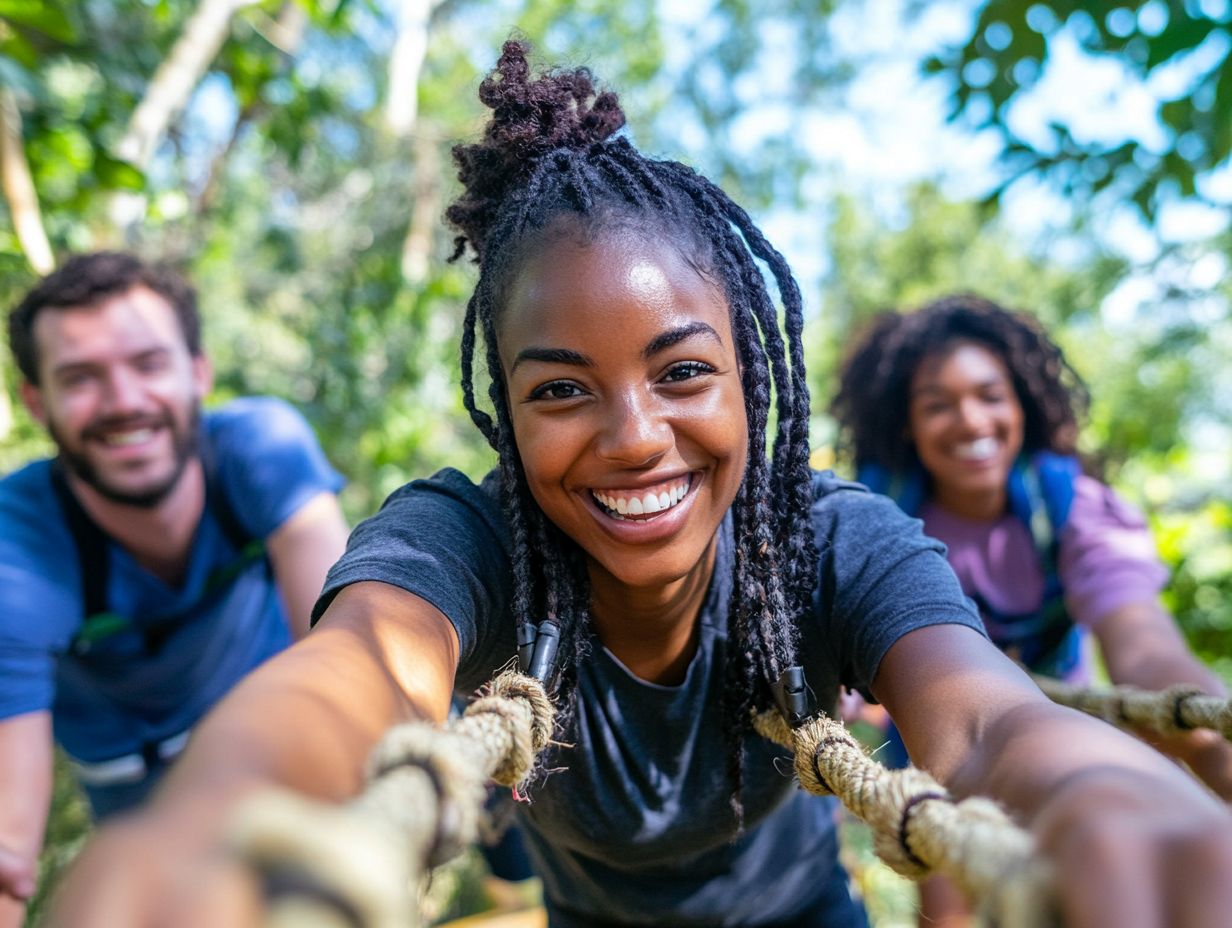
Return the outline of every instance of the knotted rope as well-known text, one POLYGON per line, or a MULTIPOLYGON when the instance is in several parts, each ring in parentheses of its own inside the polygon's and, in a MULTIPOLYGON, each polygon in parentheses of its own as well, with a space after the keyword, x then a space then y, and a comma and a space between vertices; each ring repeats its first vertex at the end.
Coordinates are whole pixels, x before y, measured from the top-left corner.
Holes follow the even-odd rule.
POLYGON ((767 712, 755 718, 755 728, 764 737, 795 751, 795 771, 802 787, 813 794, 838 796, 848 810, 871 827, 876 854, 897 872, 916 881, 936 871, 950 876, 981 908, 981 914, 1000 928, 1038 928, 1056 923, 1049 866, 1037 855, 1033 838, 1013 822, 993 801, 977 797, 956 800, 931 776, 915 767, 892 771, 872 759, 842 724, 823 716, 791 729, 777 712, 767 712))
MULTIPOLYGON (((426 871, 451 857, 476 838, 486 781, 513 786, 525 780, 553 731, 553 711, 540 683, 520 673, 504 673, 492 681, 490 694, 474 702, 460 719, 443 728, 416 722, 391 729, 369 759, 367 791, 346 807, 325 806, 288 793, 264 794, 241 809, 232 844, 263 880, 269 900, 266 928, 413 928, 419 924, 417 891, 426 871)), ((892 772, 870 758, 840 723, 822 717, 792 730, 778 713, 766 713, 755 719, 758 733, 795 751, 795 768, 802 787, 815 794, 837 795, 852 813, 872 827, 876 851, 895 871, 917 880, 936 869, 953 877, 1001 928, 1040 928, 1054 923, 1049 868, 1036 856, 1033 840, 988 799, 955 800, 932 777, 915 768, 892 772)))
POLYGON ((442 728, 421 721, 397 726, 388 731, 368 761, 366 791, 346 807, 327 806, 286 792, 269 792, 254 797, 239 810, 231 836, 232 845, 263 881, 269 901, 265 928, 413 928, 419 924, 418 889, 427 870, 450 859, 477 838, 487 781, 515 787, 530 775, 536 756, 549 742, 555 714, 540 682, 516 672, 506 672, 492 680, 489 694, 472 703, 461 718, 442 728))
POLYGON ((1211 729, 1232 741, 1232 700, 1207 695, 1195 686, 1181 684, 1156 692, 1125 685, 1096 689, 1075 687, 1053 679, 1036 677, 1036 681, 1045 694, 1058 703, 1100 718, 1119 727, 1163 735, 1174 735, 1200 729, 1211 729))

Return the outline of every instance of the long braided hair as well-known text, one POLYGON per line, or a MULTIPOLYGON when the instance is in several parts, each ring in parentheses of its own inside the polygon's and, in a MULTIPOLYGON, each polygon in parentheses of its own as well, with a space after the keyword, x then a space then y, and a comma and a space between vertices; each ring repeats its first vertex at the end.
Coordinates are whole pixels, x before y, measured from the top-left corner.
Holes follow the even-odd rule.
POLYGON ((807 428, 809 404, 803 360, 801 296, 788 266, 744 211, 711 182, 680 163, 649 159, 618 133, 625 119, 614 92, 597 92, 592 74, 584 68, 530 75, 527 43, 509 40, 494 71, 480 84, 479 97, 494 112, 479 143, 455 146, 453 154, 465 192, 447 209, 446 218, 459 230, 454 259, 473 249, 480 275, 465 316, 460 358, 464 401, 473 421, 498 453, 501 501, 511 530, 514 580, 513 611, 520 630, 544 620, 557 626, 560 636, 558 697, 567 720, 579 667, 588 650, 590 597, 585 563, 579 547, 548 521, 531 496, 514 436, 495 330, 509 286, 525 260, 553 234, 595 234, 615 226, 638 228, 670 242, 726 296, 739 362, 749 430, 747 468, 732 508, 735 544, 723 710, 733 811, 740 822, 744 738, 751 728, 752 710, 770 706, 771 686, 797 658, 796 619, 808 609, 818 561, 808 516, 812 498, 807 428), (479 408, 475 393, 475 354, 483 337, 492 414, 479 408), (756 259, 765 262, 776 280, 786 317, 783 332, 756 259), (769 459, 765 439, 773 401, 778 424, 769 459))
POLYGON ((910 313, 883 312, 874 318, 854 344, 843 365, 831 411, 840 424, 839 452, 858 467, 873 463, 896 475, 908 473, 920 464, 908 432, 910 383, 924 360, 945 355, 962 342, 974 343, 987 349, 1005 363, 1024 414, 1024 452, 1048 451, 1074 455, 1080 420, 1088 407, 1090 397, 1082 380, 1034 316, 1008 309, 973 294, 944 296, 910 313))

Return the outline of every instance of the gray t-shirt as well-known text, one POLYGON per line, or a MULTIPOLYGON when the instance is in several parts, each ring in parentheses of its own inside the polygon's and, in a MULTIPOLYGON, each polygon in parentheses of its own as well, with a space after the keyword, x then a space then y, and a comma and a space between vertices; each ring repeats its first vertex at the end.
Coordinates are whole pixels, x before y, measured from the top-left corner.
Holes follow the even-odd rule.
MULTIPOLYGON (((721 700, 733 545, 729 518, 720 530, 715 572, 698 617, 700 643, 682 685, 665 687, 638 679, 599 643, 578 673, 578 710, 569 748, 557 748, 547 766, 566 768, 549 776, 519 808, 519 818, 543 885, 553 925, 858 925, 837 868, 833 804, 795 789, 785 751, 753 735, 746 742, 743 833, 737 836, 729 799, 721 700)), ((956 623, 983 630, 944 559, 944 549, 886 499, 828 474, 815 474, 812 519, 821 556, 812 610, 800 619, 801 663, 822 707, 833 707, 841 684, 867 691, 885 651, 903 634, 921 626, 956 623)), ((509 541, 493 478, 477 486, 457 471, 446 470, 395 491, 377 515, 355 528, 346 553, 330 572, 316 615, 345 584, 374 579, 406 589, 436 606, 455 625, 460 643, 459 692, 476 689, 517 652, 510 608, 511 580, 509 541)))

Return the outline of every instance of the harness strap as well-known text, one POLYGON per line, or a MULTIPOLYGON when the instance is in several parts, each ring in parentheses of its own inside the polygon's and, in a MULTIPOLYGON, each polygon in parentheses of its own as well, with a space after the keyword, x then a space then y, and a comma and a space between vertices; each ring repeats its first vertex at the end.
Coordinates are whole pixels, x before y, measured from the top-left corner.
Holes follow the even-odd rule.
POLYGON ((105 534, 89 516, 69 488, 62 461, 58 458, 51 463, 50 475, 52 486, 63 510, 71 533, 75 542, 82 581, 83 613, 87 617, 106 612, 106 594, 108 574, 107 540, 105 534))
MULTIPOLYGON (((82 627, 70 643, 70 650, 77 655, 87 654, 95 642, 138 625, 133 619, 108 611, 107 599, 110 565, 107 536, 87 513, 69 487, 62 460, 58 458, 51 464, 51 483, 65 516, 77 550, 82 589, 83 613, 82 627)), ((219 479, 216 452, 203 429, 199 445, 205 480, 205 511, 212 515, 226 540, 239 554, 237 559, 213 572, 203 590, 203 599, 229 583, 250 563, 259 558, 264 559, 266 572, 271 570, 262 540, 246 529, 238 517, 219 479)), ((158 653, 178 623, 180 616, 165 616, 140 628, 148 654, 158 653)))

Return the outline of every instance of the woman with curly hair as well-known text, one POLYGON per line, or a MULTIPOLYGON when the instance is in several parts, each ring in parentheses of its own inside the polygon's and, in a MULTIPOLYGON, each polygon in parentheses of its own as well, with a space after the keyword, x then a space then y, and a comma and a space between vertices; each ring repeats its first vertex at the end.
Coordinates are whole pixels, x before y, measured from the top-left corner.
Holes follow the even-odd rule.
POLYGON ((777 698, 802 674, 821 708, 831 708, 843 683, 884 701, 922 762, 958 792, 988 791, 1033 825, 1061 872, 1063 905, 1074 918, 1113 924, 1213 925, 1232 904, 1232 816, 1177 770, 1109 727, 1053 705, 983 635, 938 547, 887 500, 809 468, 800 293, 786 264, 739 206, 685 165, 646 157, 617 132, 625 121, 614 93, 598 93, 585 69, 531 75, 524 43, 510 41, 479 95, 494 112, 481 142, 454 150, 465 191, 447 214, 478 261, 478 279, 465 319, 460 372, 467 409, 498 455, 498 468, 479 485, 453 470, 405 486, 354 533, 318 604, 319 627, 298 646, 255 673, 197 732, 176 774, 148 811, 87 849, 59 909, 62 925, 236 924, 236 897, 198 877, 230 807, 261 784, 282 783, 324 800, 342 800, 361 788, 363 759, 382 731, 405 718, 442 719, 454 689, 471 690, 537 636, 559 641, 557 672, 545 672, 562 712, 545 771, 518 815, 543 886, 551 926, 858 926, 866 922, 838 864, 832 804, 803 794, 774 765, 781 752, 751 731, 750 712, 778 705, 795 722, 810 708, 777 698), (1098 853, 1098 824, 1113 828, 1129 858, 1098 853), (770 268, 784 307, 783 327, 757 261, 770 268), (486 403, 475 388, 475 357, 487 371, 486 403), (152 865, 125 868, 145 850, 152 865))
MULTIPOLYGON (((1218 678, 1193 657, 1157 596, 1167 579, 1142 516, 1099 481, 1083 473, 1075 450, 1080 420, 1089 403, 1085 385, 1035 319, 969 294, 942 298, 908 314, 886 313, 875 318, 848 354, 832 409, 840 424, 842 454, 854 460, 859 480, 893 497, 907 513, 923 520, 925 533, 943 542, 964 590, 977 604, 993 642, 1034 672, 1075 682, 1091 680, 1092 636, 1098 643, 1112 681, 1157 690, 1176 683, 1192 683, 1213 694, 1226 694, 1218 678)), ((1209 730, 1167 740, 1158 745, 1183 759, 1224 798, 1232 799, 1232 748, 1209 730)), ((889 753, 901 755, 901 745, 892 737, 889 753)), ((938 916, 937 906, 926 906, 927 915, 938 916)))

